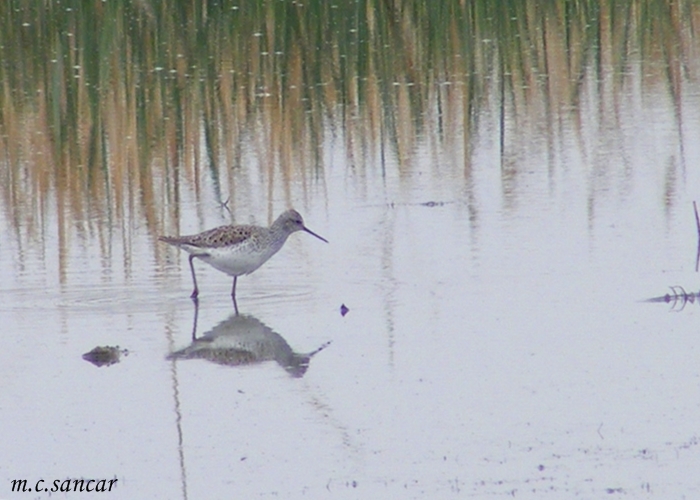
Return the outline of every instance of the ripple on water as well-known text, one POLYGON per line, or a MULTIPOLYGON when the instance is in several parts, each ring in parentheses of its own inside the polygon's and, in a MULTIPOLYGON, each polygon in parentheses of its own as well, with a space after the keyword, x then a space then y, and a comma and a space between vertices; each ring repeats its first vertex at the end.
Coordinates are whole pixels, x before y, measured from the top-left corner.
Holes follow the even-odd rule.
POLYGON ((69 287, 61 289, 48 289, 37 286, 0 291, 0 310, 11 311, 33 311, 37 313, 62 309, 102 312, 128 312, 153 310, 170 300, 151 284, 147 284, 128 287, 107 285, 85 285, 78 287, 69 287))

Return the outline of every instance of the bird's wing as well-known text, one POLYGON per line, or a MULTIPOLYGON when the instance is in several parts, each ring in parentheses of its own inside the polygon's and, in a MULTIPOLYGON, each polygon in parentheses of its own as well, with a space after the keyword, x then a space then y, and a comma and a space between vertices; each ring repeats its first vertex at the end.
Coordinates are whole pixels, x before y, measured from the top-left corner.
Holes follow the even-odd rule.
POLYGON ((161 241, 178 246, 187 245, 187 246, 205 248, 217 248, 234 245, 250 238, 252 226, 232 226, 228 225, 211 229, 195 235, 175 237, 159 237, 161 241))

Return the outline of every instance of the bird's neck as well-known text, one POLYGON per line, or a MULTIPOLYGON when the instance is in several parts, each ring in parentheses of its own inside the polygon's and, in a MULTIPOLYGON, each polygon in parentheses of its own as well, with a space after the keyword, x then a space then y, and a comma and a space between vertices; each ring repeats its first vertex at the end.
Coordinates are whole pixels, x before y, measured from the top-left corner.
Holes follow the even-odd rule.
POLYGON ((270 227, 270 231, 274 236, 276 238, 283 238, 283 242, 288 237, 290 233, 285 230, 284 221, 280 215, 273 223, 270 227))
POLYGON ((270 232, 272 239, 278 243, 280 247, 282 246, 288 237, 291 233, 285 229, 284 223, 278 218, 270 227, 270 232))

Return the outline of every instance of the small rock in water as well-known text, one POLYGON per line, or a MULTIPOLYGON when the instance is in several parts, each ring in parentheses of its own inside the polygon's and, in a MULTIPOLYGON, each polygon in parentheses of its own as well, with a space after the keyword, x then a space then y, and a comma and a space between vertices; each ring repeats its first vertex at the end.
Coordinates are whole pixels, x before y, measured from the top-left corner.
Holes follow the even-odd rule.
POLYGON ((346 304, 342 304, 340 308, 340 312, 343 317, 349 312, 349 308, 344 305, 346 304))
POLYGON ((119 349, 119 346, 97 346, 90 351, 82 355, 83 359, 90 362, 96 366, 100 367, 103 366, 108 366, 119 362, 121 354, 128 355, 128 350, 124 349, 123 350, 119 349))

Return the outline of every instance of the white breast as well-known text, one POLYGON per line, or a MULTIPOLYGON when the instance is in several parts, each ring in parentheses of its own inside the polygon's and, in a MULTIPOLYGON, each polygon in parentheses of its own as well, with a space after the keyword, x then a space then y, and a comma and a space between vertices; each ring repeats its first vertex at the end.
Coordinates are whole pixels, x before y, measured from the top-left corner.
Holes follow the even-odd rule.
POLYGON ((198 257, 220 271, 232 276, 238 276, 251 273, 257 269, 278 251, 282 245, 274 245, 263 248, 259 251, 248 246, 239 245, 232 247, 213 248, 207 250, 207 255, 199 255, 198 257))

